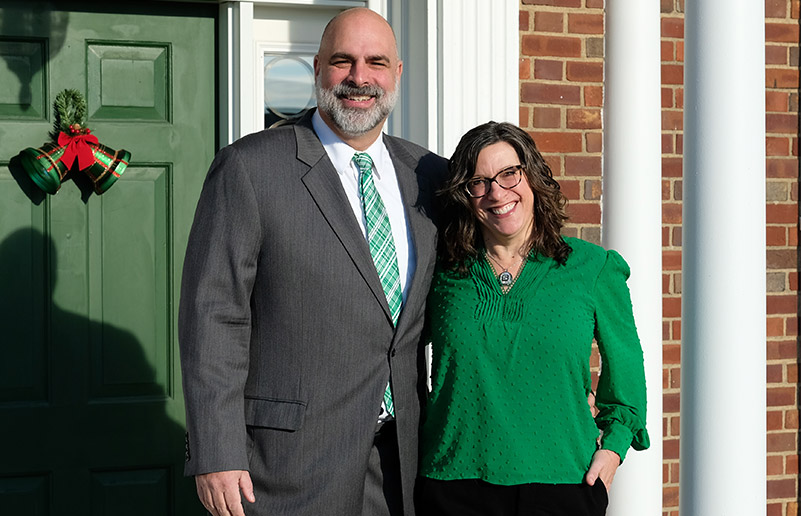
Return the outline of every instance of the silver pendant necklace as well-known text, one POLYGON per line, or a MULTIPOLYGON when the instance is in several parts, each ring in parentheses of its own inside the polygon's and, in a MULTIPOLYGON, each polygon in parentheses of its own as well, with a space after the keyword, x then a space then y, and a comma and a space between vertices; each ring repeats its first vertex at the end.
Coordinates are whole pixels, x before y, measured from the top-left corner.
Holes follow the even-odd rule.
POLYGON ((508 268, 503 267, 503 265, 490 255, 488 251, 485 248, 484 252, 485 256, 497 264, 503 271, 496 276, 501 287, 508 287, 512 285, 514 281, 514 276, 510 271, 509 273, 509 268, 513 268, 515 267, 523 261, 525 255, 521 256, 521 258, 510 267, 508 268))

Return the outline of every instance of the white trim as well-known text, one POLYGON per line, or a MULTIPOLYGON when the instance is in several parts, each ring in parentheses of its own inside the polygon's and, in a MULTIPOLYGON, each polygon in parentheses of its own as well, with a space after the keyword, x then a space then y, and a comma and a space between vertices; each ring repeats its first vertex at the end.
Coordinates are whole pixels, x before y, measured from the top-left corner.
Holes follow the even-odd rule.
POLYGON ((265 112, 264 107, 264 63, 263 58, 265 53, 272 52, 291 54, 315 55, 318 50, 318 46, 309 44, 299 43, 282 43, 257 41, 254 59, 259 64, 255 68, 254 86, 255 94, 255 108, 253 114, 253 126, 263 130, 265 112))

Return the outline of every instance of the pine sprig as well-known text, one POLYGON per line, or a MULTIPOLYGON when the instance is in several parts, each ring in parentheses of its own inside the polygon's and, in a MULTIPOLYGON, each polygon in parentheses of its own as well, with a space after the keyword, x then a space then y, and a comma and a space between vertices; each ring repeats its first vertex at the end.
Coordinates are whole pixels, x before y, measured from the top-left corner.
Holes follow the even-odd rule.
POLYGON ((57 139, 59 131, 68 134, 75 134, 89 131, 84 126, 86 117, 87 107, 86 101, 81 93, 73 89, 66 89, 57 95, 54 104, 54 113, 55 117, 54 124, 53 139, 57 139))

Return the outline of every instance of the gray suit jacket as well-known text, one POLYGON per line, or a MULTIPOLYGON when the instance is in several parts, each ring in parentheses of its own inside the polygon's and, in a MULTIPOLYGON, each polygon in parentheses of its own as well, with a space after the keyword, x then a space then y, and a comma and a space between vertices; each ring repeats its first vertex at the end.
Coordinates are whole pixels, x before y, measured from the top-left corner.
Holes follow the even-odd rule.
POLYGON ((179 322, 179 335, 187 418, 187 475, 234 469, 250 470, 257 490, 257 505, 274 514, 356 515, 361 512, 365 475, 383 391, 391 373, 400 455, 405 514, 413 514, 412 492, 417 469, 419 411, 424 396, 423 357, 420 340, 426 298, 435 262, 436 230, 431 214, 433 196, 446 167, 445 160, 412 143, 385 135, 384 139, 395 166, 416 251, 417 267, 396 329, 393 325, 387 302, 366 243, 334 169, 306 116, 300 123, 251 134, 218 152, 201 193, 184 264, 179 322))

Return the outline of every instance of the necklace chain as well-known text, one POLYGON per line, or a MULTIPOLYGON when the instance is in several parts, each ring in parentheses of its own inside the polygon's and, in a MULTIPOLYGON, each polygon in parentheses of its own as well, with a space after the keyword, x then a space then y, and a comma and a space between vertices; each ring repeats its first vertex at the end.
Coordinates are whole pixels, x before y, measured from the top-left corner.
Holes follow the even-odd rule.
MULTIPOLYGON (((503 271, 496 276, 501 287, 505 288, 509 288, 514 284, 515 276, 508 269, 513 268, 522 263, 527 253, 523 254, 518 261, 509 267, 505 267, 497 260, 485 249, 484 252, 485 256, 497 264, 503 271)), ((490 263, 491 267, 492 263, 490 263)))

